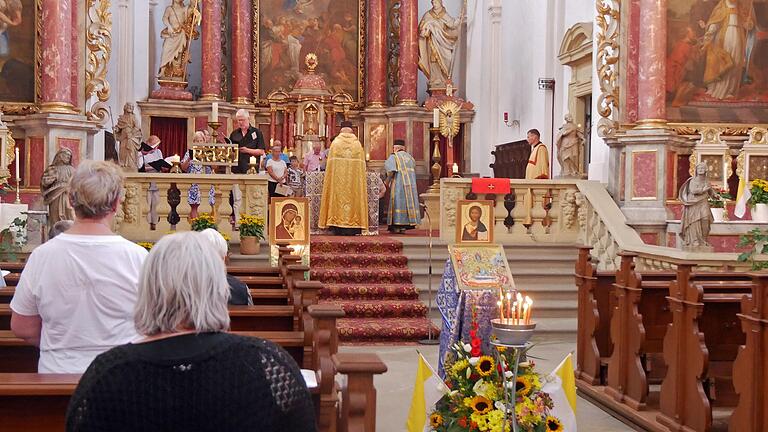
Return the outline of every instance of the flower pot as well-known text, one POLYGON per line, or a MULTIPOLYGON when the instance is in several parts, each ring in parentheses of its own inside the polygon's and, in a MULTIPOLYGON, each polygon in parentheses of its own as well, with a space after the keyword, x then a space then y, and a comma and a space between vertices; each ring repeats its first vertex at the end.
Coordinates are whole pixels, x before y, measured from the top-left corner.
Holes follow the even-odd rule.
POLYGON ((255 255, 259 254, 260 250, 260 246, 259 239, 254 236, 241 236, 240 239, 240 253, 243 255, 255 255))
POLYGON ((712 208, 710 209, 714 219, 714 222, 722 222, 726 220, 726 209, 724 208, 712 208))
POLYGON ((757 203, 752 210, 752 220, 759 223, 768 223, 768 204, 757 203))

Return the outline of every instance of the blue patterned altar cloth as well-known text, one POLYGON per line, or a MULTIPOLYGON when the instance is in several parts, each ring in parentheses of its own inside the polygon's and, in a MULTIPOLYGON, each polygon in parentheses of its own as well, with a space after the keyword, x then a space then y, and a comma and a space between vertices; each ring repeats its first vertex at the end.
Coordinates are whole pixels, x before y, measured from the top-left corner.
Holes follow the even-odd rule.
POLYGON ((444 379, 444 362, 445 356, 451 346, 457 342, 469 343, 473 309, 476 311, 478 324, 479 336, 483 342, 482 349, 486 352, 490 352, 491 319, 496 318, 498 295, 495 290, 459 290, 456 278, 450 258, 446 262, 442 279, 438 291, 436 302, 442 318, 442 329, 440 337, 438 374, 444 379))

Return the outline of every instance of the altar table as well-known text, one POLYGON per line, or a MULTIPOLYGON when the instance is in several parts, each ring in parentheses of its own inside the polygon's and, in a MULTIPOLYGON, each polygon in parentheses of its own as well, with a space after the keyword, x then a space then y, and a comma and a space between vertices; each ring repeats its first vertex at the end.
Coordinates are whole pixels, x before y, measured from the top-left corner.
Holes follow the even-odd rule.
MULTIPOLYGON (((305 196, 309 199, 310 215, 310 231, 312 235, 324 235, 331 234, 331 231, 327 229, 319 229, 318 224, 323 186, 323 181, 325 172, 309 172, 305 174, 305 196)), ((363 235, 379 235, 379 182, 376 181, 377 173, 367 172, 367 179, 369 226, 368 230, 363 232, 363 235)))

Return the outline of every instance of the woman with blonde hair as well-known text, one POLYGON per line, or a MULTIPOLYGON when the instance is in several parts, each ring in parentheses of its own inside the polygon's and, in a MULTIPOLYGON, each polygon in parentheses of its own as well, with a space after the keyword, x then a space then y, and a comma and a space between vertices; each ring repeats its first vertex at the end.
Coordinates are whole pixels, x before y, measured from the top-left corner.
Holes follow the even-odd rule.
POLYGON ((155 430, 206 431, 316 431, 312 400, 297 365, 286 351, 269 341, 226 333, 230 323, 227 307, 229 292, 224 263, 212 243, 199 232, 187 232, 165 236, 151 250, 140 277, 139 297, 134 316, 136 328, 143 337, 136 342, 117 347, 97 357, 82 377, 69 405, 66 422, 68 431, 151 431, 155 430))
MULTIPOLYGON (((194 159, 191 148, 184 155, 180 164, 183 171, 192 174, 212 174, 213 172, 210 166, 203 167, 199 160, 194 159)), ((192 184, 188 192, 188 202, 191 208, 189 218, 195 218, 198 216, 198 209, 201 201, 199 184, 192 184)), ((206 135, 205 131, 196 131, 192 141, 192 145, 199 144, 203 144, 210 141, 206 135)), ((209 205, 213 208, 215 201, 215 187, 211 185, 208 196, 209 205)))

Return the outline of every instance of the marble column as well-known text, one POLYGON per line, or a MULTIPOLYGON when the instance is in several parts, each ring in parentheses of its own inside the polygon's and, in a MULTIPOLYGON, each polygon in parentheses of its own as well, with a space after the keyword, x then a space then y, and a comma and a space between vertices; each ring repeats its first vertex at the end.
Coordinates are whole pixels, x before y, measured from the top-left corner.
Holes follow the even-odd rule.
POLYGON ((222 15, 221 0, 202 0, 202 20, 201 24, 202 52, 202 68, 201 73, 202 79, 201 100, 217 100, 221 98, 221 35, 222 15))
POLYGON ((638 76, 638 122, 641 127, 656 128, 666 123, 665 80, 666 68, 667 0, 640 0, 640 26, 644 36, 640 39, 639 53, 638 76))
POLYGON ((289 133, 287 138, 287 142, 284 140, 283 145, 288 147, 291 150, 294 146, 295 133, 294 135, 293 130, 295 123, 295 115, 293 111, 289 111, 287 115, 288 131, 289 133))
POLYGON ((43 3, 42 14, 42 20, 45 24, 45 30, 41 34, 42 59, 41 94, 41 112, 74 113, 71 97, 71 72, 73 55, 72 48, 72 20, 71 9, 72 5, 70 0, 48 0, 43 3))
POLYGON ((276 124, 277 116, 276 109, 272 108, 270 108, 270 137, 271 139, 275 139, 276 128, 276 124))
POLYGON ((282 128, 281 141, 285 143, 287 143, 289 134, 289 118, 287 109, 283 111, 283 121, 282 128))
POLYGON ((386 104, 387 62, 387 50, 386 41, 387 37, 386 20, 387 15, 386 6, 386 0, 369 0, 368 18, 367 48, 368 62, 367 75, 367 105, 370 107, 382 107, 386 104))
POLYGON ((236 104, 249 104, 251 101, 252 76, 251 72, 252 68, 252 32, 251 17, 252 7, 251 0, 233 0, 231 6, 231 34, 232 46, 231 50, 232 66, 232 102, 236 104))
POLYGON ((400 85, 399 88, 399 100, 400 105, 417 105, 418 52, 418 0, 402 0, 400 14, 400 47, 399 70, 400 85))

